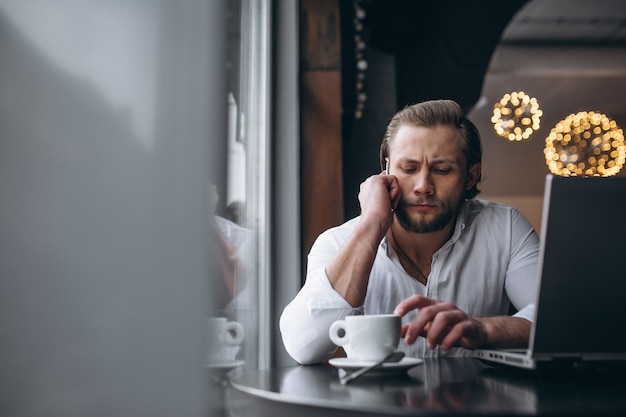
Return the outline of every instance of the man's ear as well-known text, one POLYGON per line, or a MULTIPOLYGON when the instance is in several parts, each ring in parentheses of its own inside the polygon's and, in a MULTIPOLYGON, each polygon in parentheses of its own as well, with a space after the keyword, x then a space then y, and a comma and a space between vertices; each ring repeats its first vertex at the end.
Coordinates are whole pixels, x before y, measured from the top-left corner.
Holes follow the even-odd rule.
POLYGON ((466 190, 468 190, 472 188, 477 183, 481 176, 482 167, 481 163, 476 163, 470 167, 468 177, 466 183, 466 190))

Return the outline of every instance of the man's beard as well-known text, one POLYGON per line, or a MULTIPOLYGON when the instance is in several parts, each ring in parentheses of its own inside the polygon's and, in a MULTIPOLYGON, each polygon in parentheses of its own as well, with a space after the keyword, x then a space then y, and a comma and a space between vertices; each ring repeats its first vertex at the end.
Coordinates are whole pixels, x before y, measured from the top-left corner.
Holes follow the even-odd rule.
POLYGON ((420 199, 410 202, 402 198, 394 211, 399 224, 406 230, 413 233, 431 233, 439 231, 445 228, 449 223, 455 219, 463 203, 463 198, 453 205, 441 200, 428 199, 420 199), (423 204, 434 205, 441 208, 442 212, 429 222, 423 217, 417 220, 411 217, 408 212, 407 207, 416 204, 423 204))

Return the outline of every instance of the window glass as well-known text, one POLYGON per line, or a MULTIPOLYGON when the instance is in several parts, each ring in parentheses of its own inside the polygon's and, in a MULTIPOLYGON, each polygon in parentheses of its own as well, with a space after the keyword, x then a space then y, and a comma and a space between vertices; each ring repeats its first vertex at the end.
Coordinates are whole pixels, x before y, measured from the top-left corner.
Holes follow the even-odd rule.
POLYGON ((218 279, 215 286, 215 303, 213 316, 240 324, 244 335, 240 344, 236 330, 231 330, 231 338, 236 336, 232 346, 220 346, 214 354, 213 361, 230 362, 236 367, 256 368, 266 363, 268 355, 264 346, 268 345, 267 341, 268 303, 264 294, 268 294, 267 271, 268 258, 264 242, 267 238, 268 175, 267 171, 268 125, 268 2, 260 1, 237 0, 228 2, 227 21, 228 28, 227 57, 227 85, 228 129, 222 170, 224 177, 211 184, 212 206, 217 226, 222 280, 218 279))

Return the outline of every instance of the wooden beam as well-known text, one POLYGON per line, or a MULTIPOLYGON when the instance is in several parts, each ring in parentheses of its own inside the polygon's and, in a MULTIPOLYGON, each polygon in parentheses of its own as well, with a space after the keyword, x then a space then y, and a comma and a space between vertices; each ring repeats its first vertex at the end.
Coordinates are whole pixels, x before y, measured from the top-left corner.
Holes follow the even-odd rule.
POLYGON ((329 227, 339 224, 344 221, 341 120, 341 48, 339 0, 300 0, 301 122, 301 163, 302 251, 302 266, 306 265, 306 256, 318 235, 329 227))

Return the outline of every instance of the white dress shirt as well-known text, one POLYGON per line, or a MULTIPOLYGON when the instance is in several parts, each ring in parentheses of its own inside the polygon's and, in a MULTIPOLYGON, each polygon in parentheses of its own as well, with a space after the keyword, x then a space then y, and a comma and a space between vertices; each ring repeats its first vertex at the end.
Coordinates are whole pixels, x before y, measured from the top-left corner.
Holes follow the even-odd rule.
MULTIPOLYGON (((458 216, 452 237, 434 254, 427 284, 422 284, 407 274, 394 251, 385 238, 380 243, 370 276, 364 305, 355 309, 331 287, 325 271, 327 265, 350 236, 360 218, 356 218, 322 233, 315 242, 309 254, 306 282, 293 301, 286 306, 280 318, 280 328, 285 349, 300 364, 321 363, 328 359, 337 348, 329 338, 328 331, 332 323, 349 315, 392 313, 399 303, 413 294, 418 294, 452 303, 470 315, 477 317, 507 315, 511 304, 517 311, 516 315, 532 322, 537 291, 537 271, 539 247, 539 238, 527 220, 514 208, 481 200, 473 199, 465 202, 458 216)), ((399 349, 414 357, 444 356, 465 356, 471 353, 463 348, 454 348, 445 353, 438 348, 429 351, 423 337, 419 337, 414 345, 408 346, 401 340, 399 349)), ((403 316, 403 324, 415 318, 416 310, 403 316)), ((348 346, 344 348, 350 357, 352 353, 348 346)))

